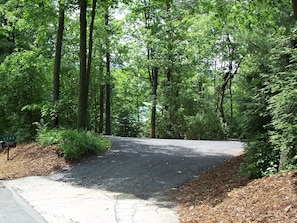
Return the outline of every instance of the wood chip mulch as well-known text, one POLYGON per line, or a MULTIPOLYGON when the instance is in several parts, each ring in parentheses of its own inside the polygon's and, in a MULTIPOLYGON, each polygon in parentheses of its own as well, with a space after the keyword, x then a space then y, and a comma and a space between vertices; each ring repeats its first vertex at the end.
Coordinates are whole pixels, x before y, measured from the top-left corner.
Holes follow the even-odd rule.
POLYGON ((64 158, 58 156, 57 152, 57 148, 53 146, 43 147, 36 144, 21 144, 14 148, 10 148, 9 156, 9 160, 7 160, 7 149, 0 149, 0 179, 4 180, 13 179, 29 176, 36 176, 47 175, 54 172, 58 170, 69 168, 70 164, 66 162, 64 158))
POLYGON ((192 181, 179 188, 175 194, 175 198, 179 206, 179 212, 181 223, 222 223, 259 222, 292 223, 297 222, 297 171, 293 171, 289 173, 272 176, 254 180, 250 180, 246 178, 238 176, 238 171, 243 160, 244 155, 234 157, 218 166, 206 172, 192 181))

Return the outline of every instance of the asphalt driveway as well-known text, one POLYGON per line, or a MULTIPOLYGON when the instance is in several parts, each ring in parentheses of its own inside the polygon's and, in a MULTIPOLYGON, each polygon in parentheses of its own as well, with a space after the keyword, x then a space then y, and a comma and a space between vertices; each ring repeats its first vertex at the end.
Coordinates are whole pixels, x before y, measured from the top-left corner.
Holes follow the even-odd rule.
POLYGON ((49 222, 114 222, 118 223, 127 222, 154 222, 167 223, 179 222, 167 192, 189 180, 230 157, 239 154, 243 151, 243 144, 236 141, 220 141, 147 139, 109 137, 113 145, 113 150, 105 154, 93 157, 82 162, 69 169, 47 177, 30 177, 7 182, 15 190, 49 222))
POLYGON ((239 154, 242 150, 242 144, 234 141, 202 141, 155 139, 144 139, 113 137, 109 137, 112 142, 113 150, 105 155, 91 158, 84 162, 61 174, 57 179, 77 185, 87 187, 98 188, 110 191, 132 194, 141 199, 148 199, 152 197, 156 197, 161 192, 178 186, 203 172, 233 155, 239 154))

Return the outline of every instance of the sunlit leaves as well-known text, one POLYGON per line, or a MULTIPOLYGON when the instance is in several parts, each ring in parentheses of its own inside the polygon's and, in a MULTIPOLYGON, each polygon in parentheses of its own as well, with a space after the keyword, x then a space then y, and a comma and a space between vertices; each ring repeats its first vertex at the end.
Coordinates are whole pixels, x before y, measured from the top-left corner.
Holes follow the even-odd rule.
POLYGON ((26 131, 29 135, 25 136, 28 137, 33 133, 33 122, 39 121, 40 115, 40 110, 43 104, 49 97, 47 89, 49 89, 49 78, 47 75, 50 67, 48 61, 41 55, 37 52, 31 51, 25 51, 21 52, 15 53, 8 57, 6 59, 0 66, 0 77, 2 81, 1 90, 4 94, 0 98, 0 102, 2 106, 2 112, 5 113, 5 122, 9 123, 10 128, 7 129, 21 137, 22 131, 26 131))

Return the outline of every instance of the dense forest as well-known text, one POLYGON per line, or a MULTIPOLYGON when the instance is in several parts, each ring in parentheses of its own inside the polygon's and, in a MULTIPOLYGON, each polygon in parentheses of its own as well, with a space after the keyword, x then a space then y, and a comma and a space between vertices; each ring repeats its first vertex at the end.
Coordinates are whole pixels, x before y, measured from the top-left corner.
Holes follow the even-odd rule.
POLYGON ((31 141, 35 139, 38 127, 55 128, 82 129, 102 134, 139 137, 195 139, 215 139, 238 138, 248 143, 246 161, 242 168, 251 177, 258 177, 267 174, 296 168, 297 160, 297 28, 297 1, 279 0, 241 0, 142 0, 138 1, 96 0, 0 0, 0 91, 0 135, 11 134, 17 135, 18 141, 31 141))

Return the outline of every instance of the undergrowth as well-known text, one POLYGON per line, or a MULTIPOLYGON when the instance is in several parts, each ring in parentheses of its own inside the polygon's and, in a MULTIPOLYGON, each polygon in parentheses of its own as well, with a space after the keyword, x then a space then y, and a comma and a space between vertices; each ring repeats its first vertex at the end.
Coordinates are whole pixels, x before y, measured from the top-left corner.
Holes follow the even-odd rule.
POLYGON ((70 161, 74 161, 86 156, 91 155, 99 154, 111 148, 111 142, 106 138, 102 137, 102 136, 90 131, 77 130, 73 129, 48 129, 45 127, 39 127, 37 136, 36 140, 39 144, 43 146, 54 145, 58 146, 59 151, 63 155, 65 159, 70 161))

